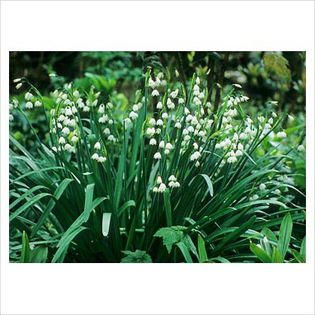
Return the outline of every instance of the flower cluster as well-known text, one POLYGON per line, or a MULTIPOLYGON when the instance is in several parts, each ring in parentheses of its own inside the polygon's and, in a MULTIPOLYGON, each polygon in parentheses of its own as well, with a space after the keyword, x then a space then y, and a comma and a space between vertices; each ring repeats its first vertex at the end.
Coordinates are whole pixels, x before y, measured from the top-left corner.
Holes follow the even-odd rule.
POLYGON ((106 157, 101 155, 100 154, 101 150, 101 146, 100 142, 96 142, 94 146, 94 148, 97 152, 94 153, 91 158, 96 161, 100 163, 104 163, 106 161, 106 157))
POLYGON ((153 192, 161 193, 165 192, 165 191, 167 187, 163 182, 162 178, 160 177, 162 176, 158 176, 156 180, 156 185, 157 186, 153 187, 153 192))

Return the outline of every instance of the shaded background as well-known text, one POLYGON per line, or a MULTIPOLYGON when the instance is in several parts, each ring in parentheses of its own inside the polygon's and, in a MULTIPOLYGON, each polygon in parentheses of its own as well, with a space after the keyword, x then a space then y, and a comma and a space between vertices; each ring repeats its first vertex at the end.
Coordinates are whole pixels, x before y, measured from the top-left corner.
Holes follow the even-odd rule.
MULTIPOLYGON (((279 109, 292 112, 305 111, 305 52, 10 52, 10 83, 14 78, 25 76, 41 91, 46 93, 53 88, 59 88, 66 82, 75 81, 86 87, 98 80, 99 86, 110 91, 115 88, 129 95, 139 83, 143 72, 147 66, 163 69, 177 69, 182 80, 189 79, 196 70, 199 75, 207 77, 209 89, 215 101, 215 93, 218 88, 217 84, 223 86, 228 83, 238 83, 242 85, 246 94, 255 101, 258 107, 270 99, 279 101, 279 109), (50 77, 49 74, 57 74, 59 77, 50 77)), ((17 92, 13 84, 9 87, 12 96, 17 92)))

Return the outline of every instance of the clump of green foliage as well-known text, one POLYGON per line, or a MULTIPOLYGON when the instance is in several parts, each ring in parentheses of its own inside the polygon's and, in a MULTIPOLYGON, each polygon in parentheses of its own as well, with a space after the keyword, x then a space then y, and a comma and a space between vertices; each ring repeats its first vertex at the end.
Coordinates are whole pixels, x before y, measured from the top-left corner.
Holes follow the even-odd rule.
MULTIPOLYGON (((31 153, 14 136, 10 137, 10 261, 31 262, 275 262, 305 262, 305 172, 304 121, 296 127, 283 128, 286 115, 273 111, 249 116, 247 109, 251 103, 238 84, 224 87, 219 107, 211 103, 206 79, 195 75, 185 83, 177 76, 149 68, 142 77, 142 88, 136 91, 126 106, 117 96, 117 91, 104 92, 100 86, 83 90, 70 83, 45 97, 24 78, 16 80, 17 88, 27 88, 23 99, 12 99, 10 107, 10 121, 23 118, 33 132, 37 150, 31 153), (28 117, 29 113, 42 116, 49 131, 48 138, 41 140, 28 117)), ((269 102, 269 108, 276 105, 269 102)))

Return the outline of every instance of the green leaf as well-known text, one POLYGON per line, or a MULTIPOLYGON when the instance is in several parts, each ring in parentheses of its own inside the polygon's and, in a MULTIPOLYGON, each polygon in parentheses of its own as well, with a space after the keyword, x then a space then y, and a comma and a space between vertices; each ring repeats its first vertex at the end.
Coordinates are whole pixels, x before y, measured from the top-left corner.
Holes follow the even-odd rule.
POLYGON ((129 200, 125 202, 118 210, 118 216, 121 216, 124 212, 124 211, 130 207, 135 207, 136 205, 135 201, 133 200, 129 200))
POLYGON ((30 252, 30 262, 35 263, 45 263, 47 259, 48 253, 48 247, 44 246, 40 246, 35 248, 30 252))
POLYGON ((304 237, 301 244, 300 253, 304 258, 306 262, 306 237, 304 237))
POLYGON ((16 217, 20 215, 26 210, 30 208, 42 199, 49 196, 53 196, 49 193, 41 193, 33 197, 16 210, 15 212, 10 215, 10 221, 11 221, 16 218, 16 217))
POLYGON ((243 224, 238 228, 232 232, 227 235, 215 248, 213 251, 213 253, 217 253, 223 248, 225 244, 233 242, 235 240, 252 226, 256 219, 256 216, 252 216, 248 221, 243 224))
POLYGON ((126 251, 121 251, 126 255, 127 255, 126 257, 122 258, 121 262, 124 263, 152 263, 152 260, 149 254, 148 255, 145 251, 137 250, 133 252, 128 250, 126 251))
POLYGON ((184 236, 184 231, 186 228, 182 226, 170 226, 172 227, 167 227, 161 228, 153 235, 156 237, 162 237, 163 241, 163 243, 166 247, 169 254, 172 250, 172 246, 176 244, 182 240, 184 236))
POLYGON ((164 201, 166 217, 167 226, 172 226, 172 212, 170 198, 170 192, 168 188, 164 193, 163 195, 164 199, 164 201))
POLYGON ((250 245, 250 249, 256 256, 256 257, 264 263, 271 263, 272 261, 271 257, 260 247, 252 243, 250 245))
POLYGON ((291 216, 289 213, 283 218, 280 228, 280 231, 278 245, 278 249, 280 253, 283 262, 284 260, 289 246, 292 230, 293 225, 292 221, 291 216))
POLYGON ((64 258, 67 251, 68 247, 73 239, 82 231, 87 228, 81 226, 87 222, 92 211, 101 203, 107 198, 104 197, 98 198, 93 201, 94 188, 95 184, 90 184, 86 186, 85 197, 84 211, 80 215, 72 224, 65 233, 64 233, 57 246, 58 248, 51 262, 62 262, 64 258))
POLYGON ((193 263, 192 257, 191 256, 189 252, 189 250, 184 242, 181 241, 181 242, 176 243, 176 246, 179 248, 183 255, 187 263, 193 263))
POLYGON ((73 179, 65 178, 56 189, 54 195, 53 194, 54 199, 51 199, 48 204, 46 208, 39 219, 37 223, 34 227, 31 233, 31 237, 33 237, 37 233, 48 217, 51 212, 54 208, 56 204, 56 200, 57 202, 61 197, 67 188, 69 184, 73 181, 73 179))
POLYGON ((275 247, 273 248, 272 261, 274 263, 283 263, 283 261, 280 251, 275 247))
POLYGON ((102 222, 102 233, 104 237, 107 237, 109 232, 111 217, 112 214, 110 213, 103 213, 102 222))
POLYGON ((202 263, 208 261, 207 250, 206 252, 205 242, 203 238, 198 234, 198 250, 199 262, 202 263))
POLYGON ((21 263, 26 263, 30 262, 30 253, 29 240, 27 235, 25 231, 23 231, 22 238, 22 250, 20 260, 21 263))
POLYGON ((197 176, 202 176, 204 179, 207 185, 208 189, 208 191, 211 197, 214 195, 213 185, 211 180, 209 176, 206 174, 199 174, 192 178, 192 179, 189 184, 189 186, 190 186, 197 176))

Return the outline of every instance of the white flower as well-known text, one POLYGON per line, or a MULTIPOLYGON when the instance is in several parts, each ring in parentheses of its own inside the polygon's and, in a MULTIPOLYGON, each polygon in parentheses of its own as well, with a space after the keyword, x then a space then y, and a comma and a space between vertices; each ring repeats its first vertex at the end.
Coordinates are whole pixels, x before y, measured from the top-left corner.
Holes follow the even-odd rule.
POLYGON ((162 140, 159 144, 160 149, 161 148, 164 148, 165 146, 165 142, 162 140))
POLYGON ((231 163, 230 164, 237 162, 237 158, 235 156, 231 156, 227 159, 227 163, 231 163))
POLYGON ((282 192, 278 189, 276 189, 275 191, 274 189, 274 194, 280 195, 281 193, 282 192))
POLYGON ((190 133, 194 132, 194 127, 192 126, 188 126, 187 130, 189 131, 187 132, 192 132, 190 133))
POLYGON ((132 126, 132 122, 130 118, 125 118, 124 120, 126 128, 130 128, 128 127, 132 126))
POLYGON ((146 133, 148 136, 152 137, 155 133, 155 128, 153 127, 151 128, 147 128, 146 133))
POLYGON ((163 120, 162 119, 158 119, 156 122, 156 125, 159 126, 163 126, 163 120))
POLYGON ((37 100, 34 105, 36 106, 34 107, 40 107, 42 104, 42 102, 38 100, 37 100))
POLYGON ((105 108, 104 104, 102 104, 99 106, 98 113, 103 114, 105 112, 105 108))
POLYGON ((109 135, 107 139, 112 142, 115 142, 116 140, 117 139, 113 136, 115 135, 109 135))
POLYGON ((99 157, 98 153, 94 153, 91 158, 94 160, 98 160, 99 158, 99 157))
POLYGON ((72 111, 70 107, 67 107, 65 111, 65 115, 68 116, 72 115, 72 111))
POLYGON ((113 104, 110 102, 109 102, 105 105, 110 109, 114 108, 113 107, 113 104))
POLYGON ((61 144, 65 144, 66 141, 65 140, 63 137, 60 137, 58 141, 60 145, 61 144))
POLYGON ((80 94, 78 90, 76 90, 73 92, 73 96, 76 98, 79 98, 80 96, 80 94))
POLYGON ((154 193, 158 192, 158 187, 154 187, 153 190, 153 192, 156 192, 154 193))
POLYGON ((111 119, 109 119, 108 124, 112 125, 113 124, 113 120, 111 119))
POLYGON ((250 200, 253 201, 258 199, 260 197, 256 194, 254 194, 251 198, 250 196, 250 200))
POLYGON ((243 144, 239 143, 238 144, 237 148, 238 146, 238 150, 243 150, 244 149, 243 144))
POLYGON ((109 135, 110 133, 110 129, 109 128, 105 128, 103 132, 105 135, 109 135))
POLYGON ((305 151, 305 149, 304 145, 299 145, 297 149, 298 151, 303 152, 305 151))
POLYGON ((161 129, 160 128, 156 128, 156 134, 160 134, 161 133, 161 129))
POLYGON ((14 120, 14 116, 11 114, 9 114, 9 121, 13 121, 14 120))
MULTIPOLYGON (((200 83, 200 79, 201 78, 197 77, 195 82, 196 82, 197 85, 201 84, 200 83)), ((195 86, 196 86, 196 85, 195 84, 195 86)))
POLYGON ((134 112, 137 112, 139 109, 138 105, 136 104, 134 104, 132 108, 134 112))
POLYGON ((64 145, 66 146, 64 147, 66 151, 71 152, 69 153, 74 152, 74 147, 72 146, 68 143, 64 145))
POLYGON ((90 110, 91 109, 87 106, 84 106, 83 108, 83 112, 89 112, 90 110))
POLYGON ((235 156, 238 156, 236 157, 241 156, 243 155, 243 152, 240 150, 238 150, 235 152, 235 156))
POLYGON ((155 138, 151 138, 149 142, 149 145, 156 145, 157 143, 156 139, 155 138))
POLYGON ((173 149, 173 145, 170 143, 166 143, 165 148, 168 150, 172 150, 173 149))
POLYGON ((198 160, 195 164, 195 167, 199 167, 200 166, 200 162, 198 160))
POLYGON ((159 186, 162 182, 163 182, 161 176, 158 176, 156 182, 159 186))
POLYGON ((75 119, 72 119, 70 120, 68 125, 71 127, 75 127, 76 123, 75 119))
POLYGON ((175 128, 180 129, 181 127, 181 126, 180 122, 176 122, 175 124, 175 128))
POLYGON ((130 111, 129 117, 133 120, 137 119, 138 115, 136 112, 132 111, 131 113, 130 111))
POLYGON ((156 122, 157 121, 153 118, 152 117, 149 121, 149 123, 151 126, 155 126, 156 122))
POLYGON ((162 182, 159 186, 158 191, 161 193, 165 192, 166 188, 167 188, 165 184, 163 183, 162 182))
POLYGON ((79 139, 78 138, 78 137, 74 135, 75 136, 72 136, 71 140, 73 143, 77 143, 79 139))
POLYGON ((175 108, 175 104, 172 102, 170 98, 168 98, 167 101, 167 107, 170 109, 174 109, 175 108))
POLYGON ((33 94, 29 92, 26 92, 25 96, 25 100, 29 101, 32 100, 33 96, 33 94))
POLYGON ((240 89, 243 87, 239 84, 234 84, 232 85, 236 87, 240 89))
POLYGON ((175 188, 175 183, 177 182, 171 181, 168 183, 168 186, 171 188, 175 188))
POLYGON ((272 115, 275 119, 277 116, 278 115, 274 112, 272 112, 272 115))
POLYGON ((176 90, 170 93, 170 97, 172 98, 176 98, 178 94, 179 90, 177 88, 176 90))
POLYGON ((259 122, 263 123, 265 119, 263 116, 258 116, 258 118, 257 118, 259 122))
POLYGON ((19 82, 23 79, 20 78, 17 78, 13 80, 14 83, 18 83, 19 82))
POLYGON ((196 151, 191 155, 190 160, 192 161, 196 160, 200 158, 201 154, 199 151, 196 151))
POLYGON ((148 82, 149 88, 150 86, 153 90, 154 89, 156 85, 154 80, 150 77, 148 82))
POLYGON ((22 83, 19 83, 16 85, 16 89, 20 89, 21 88, 23 84, 22 83))
POLYGON ((186 107, 185 106, 184 111, 185 115, 188 115, 190 112, 188 108, 186 107))
POLYGON ((106 123, 108 120, 108 115, 103 115, 99 118, 98 122, 101 123, 106 123))
POLYGON ((186 101, 182 98, 179 98, 178 100, 178 104, 184 104, 185 102, 186 101))
POLYGON ((158 96, 159 96, 159 94, 158 89, 157 91, 156 89, 152 91, 152 95, 153 97, 158 96))
POLYGON ((62 130, 62 133, 66 135, 68 135, 70 133, 70 129, 68 127, 64 127, 62 130))
POLYGON ((28 109, 32 109, 33 107, 33 103, 29 101, 27 103, 26 101, 25 108, 28 109))
POLYGON ((187 121, 185 122, 189 122, 192 121, 193 117, 191 114, 188 114, 185 120, 187 121))
POLYGON ((162 112, 162 117, 163 119, 167 119, 168 117, 168 115, 165 111, 163 114, 162 112))
POLYGON ((106 157, 100 156, 99 156, 97 160, 99 163, 102 163, 106 161, 106 157))
POLYGON ((198 106, 199 105, 201 105, 201 102, 199 98, 198 97, 194 97, 193 102, 195 104, 198 106))
POLYGON ((176 177, 173 175, 171 175, 168 180, 171 181, 177 181, 176 177))
POLYGON ((266 189, 266 185, 263 183, 259 185, 259 189, 261 190, 265 190, 266 189))
POLYGON ((153 157, 155 159, 161 159, 161 154, 158 152, 156 152, 153 157))
POLYGON ((96 142, 94 146, 94 149, 99 150, 100 150, 101 146, 100 142, 96 142))
POLYGON ((246 134, 242 132, 239 136, 240 139, 243 140, 247 138, 247 135, 246 134))
POLYGON ((287 136, 285 131, 280 131, 282 132, 278 132, 277 135, 278 138, 286 138, 286 136, 287 136))
POLYGON ((158 109, 162 109, 162 102, 158 102, 156 108, 158 109))
POLYGON ((51 151, 57 152, 57 147, 53 146, 51 149, 53 150, 51 151))

